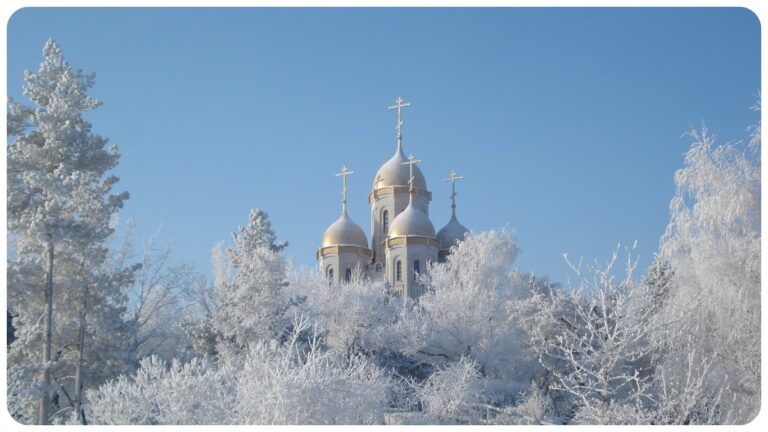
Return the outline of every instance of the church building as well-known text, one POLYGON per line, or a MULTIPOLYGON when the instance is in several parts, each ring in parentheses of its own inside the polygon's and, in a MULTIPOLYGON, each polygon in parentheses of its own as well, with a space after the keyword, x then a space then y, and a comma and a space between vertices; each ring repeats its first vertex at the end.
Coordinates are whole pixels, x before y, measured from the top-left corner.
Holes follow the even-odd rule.
POLYGON ((346 204, 347 176, 353 173, 344 166, 336 176, 342 177, 342 215, 326 229, 321 245, 316 254, 320 269, 330 282, 343 283, 350 280, 357 267, 372 280, 385 282, 395 292, 404 297, 416 298, 423 292, 415 276, 425 270, 428 263, 445 259, 453 245, 464 237, 468 230, 456 219, 455 182, 464 179, 453 171, 446 180, 452 183, 451 203, 453 217, 437 234, 429 217, 429 206, 433 195, 427 188, 427 183, 418 165, 421 161, 412 156, 406 157, 403 150, 401 109, 410 105, 398 97, 395 104, 387 108, 397 110, 396 147, 394 155, 380 167, 374 178, 368 201, 371 208, 371 238, 370 245, 362 228, 349 217, 346 204))

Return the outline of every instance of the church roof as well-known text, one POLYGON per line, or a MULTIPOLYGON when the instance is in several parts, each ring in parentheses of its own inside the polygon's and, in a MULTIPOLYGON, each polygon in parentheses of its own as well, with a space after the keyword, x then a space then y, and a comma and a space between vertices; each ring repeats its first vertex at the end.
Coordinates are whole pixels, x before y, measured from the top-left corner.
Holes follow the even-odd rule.
POLYGON ((368 248, 368 244, 367 239, 362 229, 348 216, 346 202, 347 187, 346 185, 347 181, 346 177, 354 172, 343 166, 340 172, 335 175, 342 178, 342 214, 337 220, 328 227, 323 236, 321 247, 341 245, 350 245, 368 248))
POLYGON ((368 244, 367 239, 361 227, 350 219, 345 209, 339 218, 327 228, 323 236, 321 247, 341 245, 352 245, 367 248, 368 244))
MULTIPOLYGON (((402 164, 408 160, 402 150, 402 147, 399 143, 397 149, 393 157, 383 164, 376 174, 373 187, 375 189, 392 186, 408 186, 409 176, 409 167, 402 164)), ((414 179, 414 188, 422 190, 427 190, 426 180, 419 167, 414 167, 413 173, 414 179)))
POLYGON ((447 225, 438 232, 437 237, 440 243, 440 250, 447 250, 458 241, 464 239, 465 235, 469 230, 460 223, 458 221, 456 217, 456 201, 455 199, 457 195, 455 187, 457 181, 463 180, 464 176, 458 176, 454 170, 451 170, 449 177, 443 180, 451 182, 451 199, 452 215, 447 225))
POLYGON ((464 239, 465 234, 470 231, 460 223, 458 221, 454 213, 449 221, 437 234, 437 239, 440 243, 440 250, 447 250, 457 242, 464 239))
POLYGON ((388 237, 414 236, 419 236, 431 238, 435 238, 435 232, 434 227, 426 214, 414 206, 411 201, 404 211, 399 214, 393 221, 389 228, 388 237))

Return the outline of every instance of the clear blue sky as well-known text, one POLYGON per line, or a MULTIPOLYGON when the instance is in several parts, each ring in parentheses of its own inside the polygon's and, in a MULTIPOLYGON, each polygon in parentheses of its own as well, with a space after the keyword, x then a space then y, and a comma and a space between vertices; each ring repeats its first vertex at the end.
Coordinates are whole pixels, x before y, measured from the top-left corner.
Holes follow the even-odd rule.
POLYGON ((161 239, 173 243, 177 256, 209 274, 211 247, 246 221, 250 207, 268 210, 279 238, 290 242, 288 252, 299 265, 315 265, 314 254, 324 230, 340 213, 340 180, 333 176, 344 163, 356 172, 349 179, 349 213, 369 235, 371 221, 367 198, 376 169, 395 152, 394 113, 385 109, 398 95, 414 104, 404 111, 404 149, 423 160, 422 168, 433 196, 430 215, 437 230, 450 218, 449 184, 441 180, 454 168, 467 179, 458 185, 459 220, 475 232, 507 226, 516 231, 522 252, 516 266, 563 282, 569 273, 560 254, 565 251, 576 257, 607 259, 617 242, 637 242, 643 269, 649 264, 668 220, 668 203, 674 191, 673 176, 689 143, 680 134, 703 121, 723 141, 741 138, 759 116, 749 110, 760 85, 760 29, 757 17, 744 9, 42 9, 20 9, 8 23, 8 93, 20 99, 24 69, 37 70, 45 40, 53 36, 72 65, 98 75, 92 94, 105 104, 89 116, 95 130, 121 148, 118 189, 132 193, 120 217, 135 219, 140 238, 162 226, 161 239))

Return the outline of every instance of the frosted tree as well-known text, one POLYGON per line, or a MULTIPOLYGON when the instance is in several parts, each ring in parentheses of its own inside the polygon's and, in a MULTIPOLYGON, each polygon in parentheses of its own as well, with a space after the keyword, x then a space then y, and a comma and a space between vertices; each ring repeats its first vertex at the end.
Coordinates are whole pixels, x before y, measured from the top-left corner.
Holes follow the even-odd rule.
POLYGON ((136 274, 135 283, 127 288, 128 304, 127 317, 134 328, 132 344, 138 358, 155 355, 166 361, 176 358, 188 360, 192 352, 191 343, 184 329, 202 318, 197 290, 199 277, 188 264, 173 262, 171 247, 159 250, 156 245, 157 232, 144 242, 141 258, 141 268, 136 274))
POLYGON ((478 372, 478 366, 473 360, 462 358, 455 362, 440 368, 429 377, 416 391, 418 398, 421 403, 424 414, 433 421, 441 423, 460 423, 477 424, 483 420, 484 409, 481 378, 478 372))
POLYGON ((316 337, 302 345, 302 334, 310 330, 309 320, 297 318, 284 343, 257 341, 242 353, 224 352, 215 364, 197 360, 185 364, 175 361, 169 365, 154 357, 143 360, 141 368, 132 376, 122 376, 89 393, 89 417, 98 424, 367 424, 382 423, 394 385, 382 372, 363 358, 357 357, 347 360, 322 351, 316 337))
POLYGON ((277 243, 266 212, 259 210, 250 210, 248 225, 239 228, 239 233, 233 233, 234 245, 223 254, 219 248, 214 248, 214 256, 217 266, 215 309, 199 325, 189 330, 199 349, 214 357, 218 348, 209 344, 227 343, 242 349, 259 340, 281 339, 290 325, 290 318, 286 313, 291 303, 285 292, 286 280, 286 262, 282 251, 286 243, 277 243))
POLYGON ((292 297, 303 299, 301 310, 316 323, 325 344, 332 350, 349 358, 362 354, 374 355, 387 348, 388 336, 391 326, 397 321, 399 314, 399 302, 392 302, 383 284, 376 284, 367 279, 359 268, 353 272, 350 281, 342 284, 331 283, 314 269, 307 271, 295 271, 290 273, 289 286, 292 297))
POLYGON ((636 283, 632 278, 636 264, 628 254, 624 276, 618 282, 614 280, 614 268, 618 255, 617 250, 605 266, 596 265, 584 271, 580 266, 572 265, 581 283, 573 292, 536 293, 530 301, 534 313, 526 323, 531 343, 541 363, 553 377, 549 388, 571 396, 575 407, 574 422, 591 424, 616 423, 646 423, 645 410, 653 401, 651 360, 654 351, 650 339, 654 331, 651 325, 653 297, 646 285, 636 283))
MULTIPOLYGON (((692 144, 685 157, 685 166, 675 174, 676 193, 670 204, 671 219, 661 242, 660 257, 674 272, 671 278, 671 288, 660 319, 666 322, 678 322, 678 326, 672 328, 662 348, 666 354, 663 364, 669 375, 685 376, 686 363, 708 364, 707 358, 714 359, 704 383, 710 399, 715 399, 724 385, 728 387, 717 407, 723 423, 746 423, 756 416, 760 406, 760 274, 761 211, 760 125, 749 128, 752 132, 748 146, 739 142, 716 145, 715 139, 705 128, 688 132, 692 144), (696 347, 696 359, 686 359, 691 347, 696 347)), ((687 415, 694 420, 699 417, 695 411, 687 415)))
POLYGON ((212 282, 204 277, 197 278, 190 289, 190 300, 197 310, 200 317, 198 321, 185 325, 185 331, 197 354, 206 360, 213 361, 217 358, 217 346, 223 337, 215 327, 214 318, 219 308, 219 292, 231 278, 233 272, 231 264, 228 260, 223 242, 219 242, 212 248, 211 255, 215 276, 212 282))
POLYGON ((446 262, 430 266, 422 279, 426 291, 412 311, 404 317, 401 331, 408 344, 402 348, 407 353, 437 364, 457 361, 464 357, 475 360, 481 373, 488 376, 499 377, 507 375, 515 365, 511 360, 523 354, 524 346, 513 312, 515 302, 527 295, 527 285, 518 285, 511 266, 518 252, 513 236, 505 231, 491 231, 469 236, 454 247, 446 262))
POLYGON ((553 424, 553 422, 561 420, 555 417, 553 411, 552 400, 546 393, 544 389, 540 389, 533 383, 530 390, 526 396, 516 404, 505 407, 498 412, 491 420, 491 424, 535 425, 540 424, 553 424))
POLYGON ((106 139, 94 133, 82 114, 98 107, 100 102, 88 96, 87 92, 94 84, 94 75, 75 70, 65 61, 57 44, 49 39, 43 49, 43 60, 37 73, 26 71, 23 93, 32 103, 29 107, 11 98, 8 103, 9 129, 7 182, 9 247, 14 251, 8 262, 8 302, 16 315, 13 320, 16 337, 8 356, 10 378, 17 384, 9 395, 9 405, 15 418, 26 423, 36 421, 47 423, 61 411, 72 409, 81 401, 73 377, 78 375, 81 384, 93 385, 123 370, 130 355, 125 344, 128 329, 122 317, 125 299, 120 289, 130 283, 135 267, 115 269, 107 266, 108 241, 114 230, 109 220, 122 206, 129 194, 110 192, 119 179, 107 172, 118 164, 120 156, 116 146, 108 144, 106 139), (51 285, 50 314, 46 313, 46 299, 43 295, 51 285), (50 246, 53 250, 53 272, 49 273, 47 253, 50 246), (50 338, 44 337, 44 330, 50 322, 50 338), (39 412, 35 413, 34 400, 39 400, 39 412), (46 284, 47 274, 52 276, 52 284, 46 284), (47 340, 51 350, 44 349, 47 340))

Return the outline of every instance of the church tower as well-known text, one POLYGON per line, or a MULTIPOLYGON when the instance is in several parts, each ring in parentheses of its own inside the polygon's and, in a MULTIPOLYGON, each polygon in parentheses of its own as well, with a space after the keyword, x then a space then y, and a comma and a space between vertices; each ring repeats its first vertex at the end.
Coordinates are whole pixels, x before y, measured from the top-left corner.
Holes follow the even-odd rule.
POLYGON ((422 289, 416 278, 418 274, 424 271, 429 263, 437 260, 440 244, 436 238, 434 227, 426 213, 417 206, 416 182, 414 173, 416 166, 420 161, 414 159, 412 154, 403 165, 409 165, 409 201, 407 207, 395 217, 389 229, 385 242, 386 271, 385 278, 394 291, 404 298, 418 298, 422 293, 422 289))
POLYGON ((431 194, 427 189, 426 181, 420 169, 414 165, 412 174, 406 165, 407 159, 403 151, 402 140, 402 124, 401 109, 411 105, 398 97, 395 104, 387 108, 397 110, 397 145, 395 153, 377 172, 368 201, 371 208, 371 250, 373 254, 373 260, 370 275, 374 278, 386 278, 385 273, 388 265, 386 261, 385 244, 390 227, 397 216, 413 201, 413 206, 428 216, 428 207, 431 200, 431 194))
POLYGON ((342 177, 342 215, 327 228, 316 254, 321 273, 333 283, 342 283, 350 279, 358 267, 373 281, 384 284, 403 298, 417 298, 423 294, 423 288, 417 280, 419 275, 427 270, 429 263, 446 260, 452 246, 464 238, 468 230, 456 219, 455 182, 464 179, 453 171, 445 181, 451 181, 452 216, 448 224, 436 234, 434 226, 429 218, 429 205, 433 195, 428 191, 425 178, 413 156, 406 157, 403 149, 402 128, 402 109, 411 105, 399 96, 393 105, 387 108, 397 110, 396 139, 396 149, 394 155, 378 169, 368 199, 371 210, 371 232, 370 247, 365 233, 347 214, 347 186, 346 177, 353 173, 345 167, 336 176, 342 177))
POLYGON ((457 176, 456 172, 452 170, 449 177, 443 180, 450 181, 452 190, 451 199, 452 216, 448 223, 437 233, 437 239, 440 243, 439 260, 444 262, 452 246, 464 239, 469 230, 460 223, 456 217, 456 203, 455 198, 457 194, 455 190, 455 182, 463 180, 463 176, 457 176))
POLYGON ((342 215, 328 227, 323 236, 321 245, 316 254, 316 258, 319 262, 320 270, 331 283, 348 282, 357 267, 365 271, 371 260, 372 253, 368 246, 367 239, 362 229, 348 216, 346 194, 347 190, 346 177, 354 172, 343 166, 341 172, 335 175, 342 177, 342 215))

